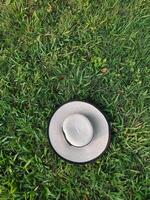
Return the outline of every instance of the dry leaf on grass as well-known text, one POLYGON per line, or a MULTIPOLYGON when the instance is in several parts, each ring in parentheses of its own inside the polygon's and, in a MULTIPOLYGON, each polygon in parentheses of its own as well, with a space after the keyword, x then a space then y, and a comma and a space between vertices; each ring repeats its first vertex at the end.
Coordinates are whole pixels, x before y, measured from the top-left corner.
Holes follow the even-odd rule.
POLYGON ((107 74, 109 70, 107 69, 109 68, 105 67, 103 68, 99 71, 103 74, 107 74))

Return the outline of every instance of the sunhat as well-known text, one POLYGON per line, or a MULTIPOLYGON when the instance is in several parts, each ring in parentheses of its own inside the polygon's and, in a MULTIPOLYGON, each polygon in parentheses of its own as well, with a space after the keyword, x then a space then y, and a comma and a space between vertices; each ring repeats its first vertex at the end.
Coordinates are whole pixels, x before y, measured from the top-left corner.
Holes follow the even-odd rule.
POLYGON ((103 153, 104 153, 108 146, 110 141, 110 132, 109 125, 104 115, 94 106, 86 102, 78 101, 74 101, 63 104, 60 108, 56 110, 48 124, 48 137, 51 145, 57 154, 62 158, 68 161, 75 163, 86 163, 96 159, 103 153))

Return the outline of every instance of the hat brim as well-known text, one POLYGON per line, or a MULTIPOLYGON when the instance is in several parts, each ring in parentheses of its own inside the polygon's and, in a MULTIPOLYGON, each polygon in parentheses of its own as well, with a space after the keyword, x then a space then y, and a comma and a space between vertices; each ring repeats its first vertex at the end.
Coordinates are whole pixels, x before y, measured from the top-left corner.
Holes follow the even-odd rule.
POLYGON ((106 150, 110 141, 110 132, 109 125, 106 119, 102 113, 94 106, 88 103, 79 101, 73 101, 63 105, 57 110, 56 111, 52 117, 49 123, 48 131, 48 135, 50 143, 57 154, 64 159, 71 162, 76 163, 86 163, 96 159, 97 158, 106 150), (94 132, 93 137, 90 143, 85 146, 81 147, 76 147, 68 143, 65 137, 62 129, 64 120, 71 114, 81 114, 85 116, 89 119, 92 124, 94 132))

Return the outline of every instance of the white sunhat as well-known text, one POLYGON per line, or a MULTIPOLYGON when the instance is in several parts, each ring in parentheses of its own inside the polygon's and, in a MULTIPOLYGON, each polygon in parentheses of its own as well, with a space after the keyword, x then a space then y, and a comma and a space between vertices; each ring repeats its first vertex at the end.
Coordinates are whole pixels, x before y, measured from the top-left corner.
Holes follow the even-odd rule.
POLYGON ((49 123, 48 132, 48 136, 50 143, 57 154, 64 159, 71 162, 76 163, 86 163, 96 159, 106 150, 109 144, 110 140, 110 132, 109 125, 106 119, 102 113, 94 106, 88 103, 80 101, 73 101, 65 104, 60 107, 54 114, 51 119, 49 123))

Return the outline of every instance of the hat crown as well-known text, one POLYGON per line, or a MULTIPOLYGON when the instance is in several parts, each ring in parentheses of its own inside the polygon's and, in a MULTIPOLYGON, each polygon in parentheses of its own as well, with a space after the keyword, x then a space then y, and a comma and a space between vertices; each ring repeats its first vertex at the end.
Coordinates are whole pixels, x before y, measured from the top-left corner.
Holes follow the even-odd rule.
POLYGON ((93 134, 93 128, 91 123, 89 119, 85 116, 81 114, 74 114, 70 115, 64 120, 63 125, 63 131, 65 135, 66 140, 72 145, 77 147, 81 147, 86 145, 92 140, 93 134))

